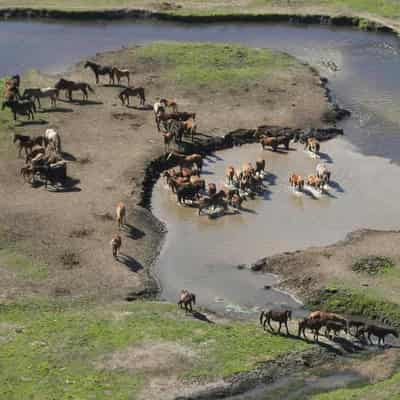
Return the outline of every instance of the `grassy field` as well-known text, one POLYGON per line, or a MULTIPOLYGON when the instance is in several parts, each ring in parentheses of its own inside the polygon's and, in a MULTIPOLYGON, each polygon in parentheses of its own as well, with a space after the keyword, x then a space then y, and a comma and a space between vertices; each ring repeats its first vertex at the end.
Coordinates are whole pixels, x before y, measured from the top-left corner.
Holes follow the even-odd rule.
MULTIPOLYGON (((61 302, 49 302, 45 300, 20 304, 0 305, 0 341, 2 348, 0 355, 0 398, 11 400, 30 399, 86 399, 111 398, 120 400, 135 398, 156 371, 142 370, 140 364, 131 369, 125 366, 114 369, 104 367, 115 352, 131 352, 147 343, 175 343, 188 350, 191 359, 185 360, 185 368, 179 370, 178 377, 182 381, 206 380, 227 376, 254 368, 258 362, 273 359, 281 354, 311 347, 304 342, 266 334, 254 323, 208 324, 188 317, 174 305, 155 302, 141 302, 96 306, 82 302, 65 303, 61 302)), ((172 372, 175 367, 172 362, 169 368, 172 372)))
MULTIPOLYGON (((10 127, 13 124, 12 119, 12 115, 9 109, 2 110, 0 109, 0 157, 6 156, 10 151, 12 147, 10 137, 10 127)), ((2 94, 4 90, 4 86, 5 78, 0 79, 0 93, 2 94)))
POLYGON ((157 65, 168 72, 164 79, 175 80, 177 84, 185 88, 194 86, 211 87, 226 85, 231 88, 238 86, 245 86, 257 80, 264 80, 270 78, 272 74, 291 68, 305 68, 291 56, 266 49, 252 49, 244 46, 203 43, 167 43, 157 43, 135 49, 133 51, 139 62, 145 65, 157 65))
POLYGON ((238 0, 233 3, 227 0, 214 1, 208 0, 183 0, 169 3, 179 5, 180 7, 162 8, 162 1, 156 2, 149 0, 45 0, 24 0, 18 1, 0 0, 0 7, 23 7, 81 11, 85 10, 136 8, 155 10, 161 10, 172 14, 197 15, 252 14, 269 14, 273 13, 300 14, 313 14, 322 13, 334 15, 339 14, 390 18, 396 20, 400 18, 400 3, 396 0, 238 0))

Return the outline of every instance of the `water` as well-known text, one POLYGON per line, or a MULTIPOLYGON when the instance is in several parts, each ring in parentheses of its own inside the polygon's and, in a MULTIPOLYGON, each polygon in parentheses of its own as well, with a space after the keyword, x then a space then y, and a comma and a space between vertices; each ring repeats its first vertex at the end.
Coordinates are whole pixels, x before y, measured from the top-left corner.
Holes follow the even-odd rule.
MULTIPOLYGON (((235 265, 254 261, 259 257, 284 251, 331 243, 344 237, 347 232, 359 228, 374 228, 389 229, 398 227, 400 211, 396 202, 400 155, 399 115, 400 101, 400 81, 397 77, 400 65, 399 42, 393 35, 368 33, 355 30, 320 26, 222 23, 207 25, 180 24, 140 21, 77 23, 0 21, 0 75, 18 73, 30 68, 39 68, 50 72, 62 70, 83 58, 99 52, 133 44, 141 44, 159 40, 226 42, 236 42, 257 47, 268 47, 286 51, 318 68, 321 74, 328 77, 332 91, 339 103, 353 112, 352 118, 342 124, 347 136, 323 145, 323 151, 329 154, 333 161, 334 178, 340 185, 332 197, 315 200, 306 197, 296 198, 288 191, 286 181, 289 169, 305 173, 312 172, 314 161, 307 159, 301 150, 286 156, 267 155, 270 170, 277 176, 276 185, 269 187, 270 192, 266 198, 251 203, 249 212, 215 221, 197 217, 194 210, 178 208, 160 183, 154 193, 153 212, 167 224, 169 232, 156 269, 167 298, 175 300, 177 290, 185 286, 197 292, 202 303, 218 310, 238 311, 244 315, 271 303, 300 309, 299 303, 286 294, 263 289, 264 285, 277 284, 277 277, 236 270, 235 265), (332 72, 323 65, 325 60, 335 61, 340 71, 332 72)), ((249 146, 218 154, 224 160, 207 165, 213 180, 219 181, 226 163, 253 160, 261 153, 258 147, 249 146)))

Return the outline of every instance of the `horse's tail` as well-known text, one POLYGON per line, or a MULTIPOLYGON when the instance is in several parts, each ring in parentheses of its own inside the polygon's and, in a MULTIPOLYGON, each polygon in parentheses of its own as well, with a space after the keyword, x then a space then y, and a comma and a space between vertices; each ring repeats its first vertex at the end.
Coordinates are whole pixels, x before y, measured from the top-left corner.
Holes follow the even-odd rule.
POLYGON ((91 93, 95 93, 94 89, 88 84, 86 84, 87 88, 91 93))
POLYGON ((196 295, 194 294, 192 294, 192 298, 194 306, 196 303, 196 295))
POLYGON ((142 92, 142 96, 144 104, 146 101, 145 95, 145 91, 143 87, 142 92))

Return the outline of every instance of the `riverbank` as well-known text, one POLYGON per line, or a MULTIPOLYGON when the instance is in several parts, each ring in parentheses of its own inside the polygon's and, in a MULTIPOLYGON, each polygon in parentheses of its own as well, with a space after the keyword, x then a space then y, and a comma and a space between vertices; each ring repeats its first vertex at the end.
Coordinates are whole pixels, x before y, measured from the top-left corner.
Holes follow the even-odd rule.
POLYGON ((239 0, 232 4, 226 1, 212 2, 208 1, 202 2, 192 0, 183 2, 153 2, 148 0, 126 1, 98 1, 94 2, 88 1, 31 1, 27 0, 19 2, 18 6, 8 0, 0 0, 0 16, 10 18, 93 19, 100 19, 113 20, 129 18, 148 18, 186 22, 219 22, 223 21, 274 22, 291 22, 313 24, 329 24, 343 26, 354 26, 362 29, 383 31, 400 32, 400 5, 391 0, 385 0, 379 3, 372 1, 346 0, 338 0, 331 2, 315 1, 288 2, 283 0, 279 1, 239 0))

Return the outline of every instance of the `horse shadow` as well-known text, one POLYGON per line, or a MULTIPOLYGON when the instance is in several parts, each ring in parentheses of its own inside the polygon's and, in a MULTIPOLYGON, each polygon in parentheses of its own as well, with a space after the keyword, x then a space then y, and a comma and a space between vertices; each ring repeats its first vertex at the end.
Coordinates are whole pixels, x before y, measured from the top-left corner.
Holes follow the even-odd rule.
POLYGON ((60 107, 56 107, 58 108, 44 108, 39 111, 39 112, 44 113, 56 113, 60 112, 67 113, 74 112, 74 110, 70 108, 60 107))
POLYGON ((255 214, 256 216, 257 212, 256 211, 242 206, 240 209, 241 212, 246 212, 250 214, 255 214))
POLYGON ((127 88, 127 86, 122 84, 108 83, 107 85, 106 83, 104 84, 99 85, 103 87, 119 88, 123 89, 127 88))
POLYGON ((61 152, 62 158, 67 161, 75 161, 77 160, 76 157, 71 154, 67 152, 61 152))
POLYGON ((363 347, 347 339, 342 337, 336 336, 337 337, 333 337, 332 341, 338 344, 342 349, 348 353, 355 353, 359 351, 363 350, 363 347))
POLYGON ((337 191, 335 192, 343 193, 346 191, 343 188, 338 182, 330 180, 329 185, 331 187, 337 191))
POLYGON ((277 178, 279 178, 275 174, 268 172, 264 177, 264 181, 266 181, 269 185, 273 186, 276 185, 277 178))
POLYGON ((125 107, 132 109, 142 111, 149 111, 153 110, 153 108, 152 106, 147 104, 148 105, 138 106, 128 105, 125 107))
POLYGON ((104 103, 100 101, 90 100, 72 100, 71 103, 76 105, 83 106, 97 105, 101 105, 104 104, 104 103))
POLYGON ((117 261, 123 264, 127 267, 133 272, 137 272, 143 269, 143 267, 141 263, 140 263, 132 257, 127 255, 123 254, 120 253, 117 258, 117 261))
POLYGON ((80 180, 78 179, 71 178, 67 177, 63 182, 61 186, 53 186, 50 184, 48 185, 48 190, 59 193, 78 192, 80 192, 82 189, 76 186, 80 183, 80 180), (50 189, 49 188, 54 188, 54 190, 50 189))
POLYGON ((145 232, 129 224, 125 224, 122 228, 126 235, 128 237, 134 240, 140 239, 141 238, 145 236, 145 232))
POLYGON ((48 121, 41 119, 35 119, 37 120, 33 120, 19 121, 18 127, 19 126, 38 125, 43 125, 48 124, 48 121))
MULTIPOLYGON (((284 154, 285 155, 289 154, 290 148, 289 150, 278 148, 275 150, 269 148, 268 151, 272 153, 284 154)), ((295 150, 294 148, 293 150, 295 150)))
POLYGON ((262 193, 262 196, 263 200, 270 200, 271 198, 272 193, 268 188, 264 187, 264 189, 262 193))
POLYGON ((325 162, 325 163, 332 164, 333 162, 333 160, 327 153, 319 152, 318 155, 320 159, 321 160, 325 162))
POLYGON ((191 314, 193 318, 197 319, 198 320, 212 324, 215 324, 215 322, 211 320, 204 314, 198 311, 193 311, 191 314))

